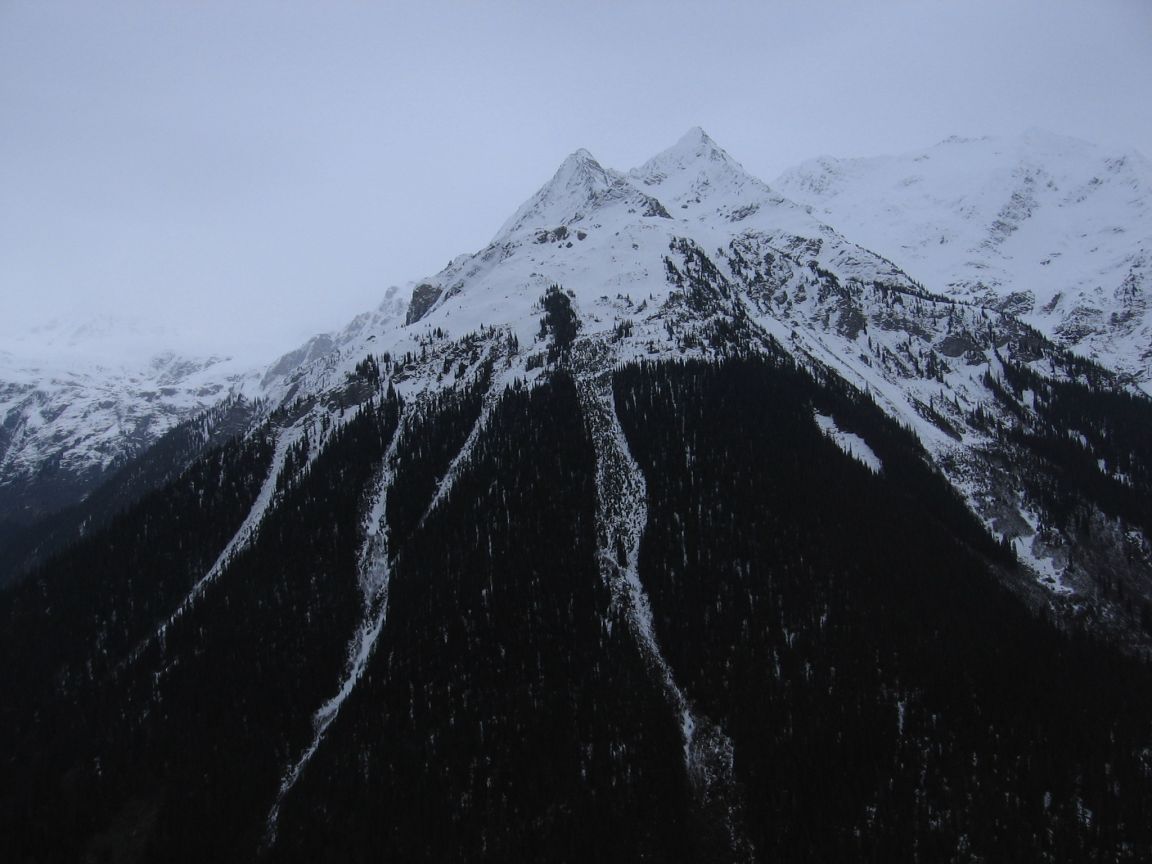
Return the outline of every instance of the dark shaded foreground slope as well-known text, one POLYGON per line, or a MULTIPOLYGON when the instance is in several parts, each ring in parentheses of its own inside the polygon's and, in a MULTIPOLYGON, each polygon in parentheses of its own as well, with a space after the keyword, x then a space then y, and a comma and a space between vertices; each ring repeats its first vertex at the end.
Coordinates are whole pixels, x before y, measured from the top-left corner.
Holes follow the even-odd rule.
MULTIPOLYGON (((466 389, 417 409, 381 395, 366 405, 281 490, 257 536, 162 640, 114 673, 135 639, 100 634, 154 630, 181 592, 164 588, 165 603, 142 599, 171 565, 148 556, 162 548, 182 550, 190 578, 219 551, 245 507, 221 512, 209 552, 178 530, 182 519, 210 518, 192 499, 160 536, 156 514, 178 506, 182 480, 140 503, 112 530, 86 540, 87 569, 58 558, 0 600, 0 686, 15 696, 1 714, 0 847, 4 860, 326 861, 734 860, 733 826, 761 861, 1144 860, 1152 856, 1152 675, 1147 666, 1034 618, 988 570, 1014 565, 932 470, 914 438, 845 386, 816 381, 783 358, 759 358, 622 368, 614 379, 615 408, 647 488, 647 525, 640 545, 639 576, 651 608, 656 642, 702 731, 730 744, 733 772, 723 800, 734 825, 722 823, 686 764, 682 720, 601 575, 595 446, 573 381, 561 371, 534 389, 510 388, 484 416, 480 389, 466 389), (357 563, 375 485, 396 434, 387 513, 390 538, 387 616, 365 668, 298 780, 284 795, 273 844, 265 831, 286 768, 312 740, 314 714, 341 682, 350 638, 365 616, 357 563), (864 439, 884 465, 879 476, 842 452, 815 424, 814 411, 864 439), (439 485, 469 439, 474 442, 448 488, 439 485)), ((251 497, 267 469, 267 442, 228 467, 197 462, 205 476, 242 476, 251 497)))
POLYGON ((757 358, 715 366, 699 363, 626 368, 616 379, 617 404, 637 459, 649 480, 649 524, 641 554, 641 570, 672 667, 701 712, 733 738, 736 774, 744 784, 750 835, 762 859, 793 861, 1141 860, 1151 854, 1152 680, 1149 668, 1086 639, 1065 636, 1032 615, 991 576, 983 560, 1005 560, 922 457, 913 436, 884 419, 877 408, 835 383, 817 387, 788 363, 757 358), (814 431, 813 410, 864 438, 885 466, 878 477, 814 431))

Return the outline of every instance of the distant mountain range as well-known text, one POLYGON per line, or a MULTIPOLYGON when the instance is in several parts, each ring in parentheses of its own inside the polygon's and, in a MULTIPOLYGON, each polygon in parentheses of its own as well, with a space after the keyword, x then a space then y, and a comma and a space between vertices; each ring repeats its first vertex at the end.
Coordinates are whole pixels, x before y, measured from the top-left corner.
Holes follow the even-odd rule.
POLYGON ((1087 143, 1033 129, 1017 139, 949 139, 931 148, 899 156, 852 159, 818 158, 787 171, 773 184, 782 194, 812 207, 813 213, 859 243, 882 254, 934 291, 1010 312, 1055 341, 1118 372, 1152 393, 1152 162, 1137 152, 1109 153, 1087 143))

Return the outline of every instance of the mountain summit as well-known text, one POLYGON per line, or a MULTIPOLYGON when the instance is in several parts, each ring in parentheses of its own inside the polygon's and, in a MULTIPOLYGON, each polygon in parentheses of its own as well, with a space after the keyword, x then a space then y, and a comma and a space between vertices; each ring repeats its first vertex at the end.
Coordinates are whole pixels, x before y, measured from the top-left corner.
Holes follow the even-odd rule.
POLYGON ((747 174, 741 165, 736 161, 699 127, 693 127, 676 144, 629 172, 629 177, 648 187, 657 187, 668 202, 687 209, 690 204, 701 204, 705 198, 721 195, 741 195, 749 186, 761 193, 768 191, 764 184, 747 174))
POLYGON ((564 160, 551 180, 521 206, 501 228, 496 237, 505 236, 523 228, 538 228, 551 227, 578 220, 611 188, 618 177, 605 170, 586 149, 579 149, 564 160))

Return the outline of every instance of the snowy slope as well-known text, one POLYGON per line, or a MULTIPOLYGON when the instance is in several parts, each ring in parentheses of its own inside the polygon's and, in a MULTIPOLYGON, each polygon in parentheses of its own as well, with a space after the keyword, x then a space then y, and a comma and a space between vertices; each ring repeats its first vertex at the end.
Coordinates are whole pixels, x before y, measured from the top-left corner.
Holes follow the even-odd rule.
POLYGON ((1152 384, 1152 309, 1148 301, 1152 286, 1152 163, 1136 152, 1113 154, 1087 143, 1033 129, 1016 139, 949 139, 933 147, 904 155, 856 159, 819 158, 799 165, 776 179, 777 188, 862 244, 890 258, 931 289, 1011 311, 1049 337, 1141 382, 1147 390, 1152 384))

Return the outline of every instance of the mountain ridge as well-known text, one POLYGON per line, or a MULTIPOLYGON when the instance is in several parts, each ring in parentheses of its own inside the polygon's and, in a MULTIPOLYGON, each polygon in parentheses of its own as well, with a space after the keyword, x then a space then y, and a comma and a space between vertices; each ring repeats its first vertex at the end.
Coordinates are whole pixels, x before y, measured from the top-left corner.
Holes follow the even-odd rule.
POLYGON ((1152 327, 1147 300, 1152 280, 1152 164, 1135 151, 1113 155, 1092 144, 1033 129, 1016 138, 949 139, 932 147, 903 155, 853 159, 822 157, 789 169, 774 181, 780 189, 940 291, 1012 312, 1060 343, 1117 371, 1147 389, 1152 361, 1152 327))

